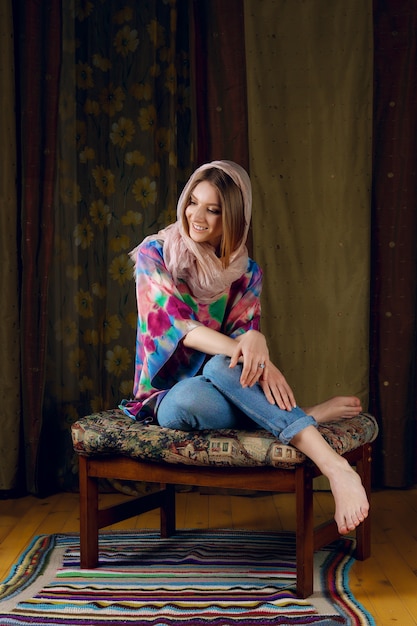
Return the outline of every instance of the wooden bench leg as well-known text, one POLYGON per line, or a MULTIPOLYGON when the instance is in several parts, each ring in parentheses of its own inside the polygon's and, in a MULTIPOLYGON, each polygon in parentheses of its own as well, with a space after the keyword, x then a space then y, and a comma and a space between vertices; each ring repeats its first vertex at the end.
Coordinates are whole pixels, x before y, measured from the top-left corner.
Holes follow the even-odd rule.
POLYGON ((80 519, 80 567, 83 569, 89 569, 97 567, 98 563, 98 534, 99 529, 98 524, 98 487, 97 480, 88 476, 88 466, 89 460, 85 457, 81 456, 79 457, 80 519))
POLYGON ((162 503, 160 507, 161 530, 160 531, 162 538, 167 538, 173 535, 176 529, 176 518, 175 495, 175 485, 164 484, 160 487, 164 487, 166 492, 162 503))
POLYGON ((314 556, 314 536, 313 513, 313 483, 311 474, 305 465, 301 465, 295 469, 296 474, 295 479, 296 487, 296 566, 297 584, 296 586, 298 597, 303 598, 310 596, 313 592, 314 556))
MULTIPOLYGON (((371 553, 371 512, 363 523, 358 526, 356 530, 356 543, 355 558, 359 560, 364 560, 370 557, 371 553)), ((372 449, 371 445, 364 445, 362 448, 362 454, 361 459, 357 462, 356 469, 361 479, 369 500, 370 502, 371 494, 371 475, 372 449)))

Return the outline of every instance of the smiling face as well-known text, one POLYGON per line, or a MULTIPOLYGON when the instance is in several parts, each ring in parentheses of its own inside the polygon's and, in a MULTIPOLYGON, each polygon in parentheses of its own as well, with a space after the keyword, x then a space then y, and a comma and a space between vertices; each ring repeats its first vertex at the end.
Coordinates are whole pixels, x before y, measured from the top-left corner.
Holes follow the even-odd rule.
POLYGON ((205 180, 199 182, 191 193, 189 202, 185 210, 185 215, 188 226, 188 235, 197 243, 209 243, 218 251, 222 239, 223 227, 222 209, 220 197, 217 189, 209 182, 205 180))

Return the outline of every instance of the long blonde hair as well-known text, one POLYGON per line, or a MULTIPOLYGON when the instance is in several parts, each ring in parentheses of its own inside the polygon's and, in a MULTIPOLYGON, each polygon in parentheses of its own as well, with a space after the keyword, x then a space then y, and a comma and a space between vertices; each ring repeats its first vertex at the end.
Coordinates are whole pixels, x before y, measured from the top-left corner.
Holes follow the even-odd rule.
MULTIPOLYGON (((245 235, 245 227, 244 204, 243 196, 240 188, 226 172, 217 167, 213 167, 202 170, 198 176, 194 178, 192 187, 190 188, 188 198, 185 199, 185 207, 190 203, 191 195, 198 184, 204 181, 208 182, 214 186, 219 193, 222 209, 222 237, 220 245, 220 259, 224 268, 228 267, 232 253, 239 248, 245 235)), ((189 226, 184 209, 181 218, 183 230, 189 235, 189 226)))

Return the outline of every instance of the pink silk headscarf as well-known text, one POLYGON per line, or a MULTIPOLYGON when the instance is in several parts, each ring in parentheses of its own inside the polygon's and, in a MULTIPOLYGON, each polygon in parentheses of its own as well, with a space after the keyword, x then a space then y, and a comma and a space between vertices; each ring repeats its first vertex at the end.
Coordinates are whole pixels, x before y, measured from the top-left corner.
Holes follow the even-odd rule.
POLYGON ((161 231, 153 237, 164 241, 163 249, 165 262, 175 281, 182 279, 186 282, 194 296, 203 302, 208 303, 216 299, 229 288, 234 281, 240 278, 247 268, 248 256, 246 241, 250 224, 252 204, 251 182, 247 173, 239 164, 223 160, 210 162, 199 167, 191 176, 180 195, 177 206, 177 221, 161 231), (198 176, 202 171, 211 168, 219 168, 229 175, 241 191, 244 203, 245 232, 239 247, 232 253, 228 267, 224 268, 213 247, 207 243, 195 243, 184 230, 182 219, 192 189, 198 176))

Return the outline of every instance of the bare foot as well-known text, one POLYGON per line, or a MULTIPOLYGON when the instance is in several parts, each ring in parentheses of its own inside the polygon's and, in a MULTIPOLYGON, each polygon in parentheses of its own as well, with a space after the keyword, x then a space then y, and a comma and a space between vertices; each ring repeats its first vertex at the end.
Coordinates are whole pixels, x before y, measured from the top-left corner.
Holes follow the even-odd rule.
MULTIPOLYGON (((309 425, 297 433, 292 439, 290 443, 296 447, 310 458, 318 467, 324 476, 328 478, 335 503, 335 519, 340 534, 345 534, 355 529, 369 514, 369 504, 366 492, 362 484, 360 477, 345 458, 339 455, 325 440, 315 426, 309 425)), ((352 405, 356 407, 355 411, 359 412, 360 403, 352 405)), ((334 412, 330 411, 332 419, 334 419, 334 412)), ((340 397, 335 404, 340 405, 340 397)), ((352 406, 345 403, 341 406, 352 406)))
POLYGON ((340 534, 346 534, 355 529, 368 516, 369 510, 369 504, 365 490, 358 475, 345 459, 341 459, 342 463, 337 467, 333 466, 331 471, 327 475, 334 498, 335 502, 335 519, 340 534))
POLYGON ((336 396, 319 404, 303 409, 307 414, 313 416, 318 423, 325 423, 344 418, 351 418, 357 416, 362 410, 361 404, 359 398, 352 396, 336 396))

